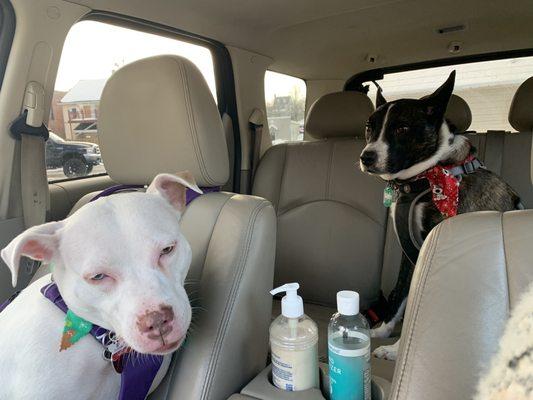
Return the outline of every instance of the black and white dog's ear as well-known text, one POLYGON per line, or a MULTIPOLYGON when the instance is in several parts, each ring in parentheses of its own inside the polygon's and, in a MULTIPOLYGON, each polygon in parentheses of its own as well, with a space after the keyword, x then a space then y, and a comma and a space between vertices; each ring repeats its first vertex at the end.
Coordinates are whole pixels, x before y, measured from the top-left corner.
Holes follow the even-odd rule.
POLYGON ((383 96, 381 87, 378 87, 378 88, 376 96, 376 108, 377 108, 387 103, 387 100, 383 96))
POLYGON ((423 98, 427 104, 427 111, 428 115, 433 115, 438 118, 443 117, 447 107, 450 98, 454 88, 456 72, 454 69, 450 74, 447 80, 432 94, 423 98))

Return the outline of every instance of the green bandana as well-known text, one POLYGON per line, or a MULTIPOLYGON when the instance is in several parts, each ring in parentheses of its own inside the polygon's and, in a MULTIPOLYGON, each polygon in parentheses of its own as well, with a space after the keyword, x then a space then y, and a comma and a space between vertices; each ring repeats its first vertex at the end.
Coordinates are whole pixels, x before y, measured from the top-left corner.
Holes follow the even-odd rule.
POLYGON ((66 314, 65 323, 63 334, 61 341, 60 351, 67 349, 89 333, 93 327, 93 324, 86 320, 78 316, 69 309, 66 314))

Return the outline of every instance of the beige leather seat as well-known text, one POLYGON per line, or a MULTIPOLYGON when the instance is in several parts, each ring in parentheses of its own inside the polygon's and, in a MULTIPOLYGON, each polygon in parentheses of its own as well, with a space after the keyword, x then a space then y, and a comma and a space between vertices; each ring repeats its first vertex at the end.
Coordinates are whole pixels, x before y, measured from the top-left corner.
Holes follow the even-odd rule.
POLYGON ((533 76, 521 84, 514 96, 511 105, 509 113, 509 121, 511 125, 518 132, 505 134, 503 138, 503 151, 501 155, 501 168, 499 172, 504 179, 520 194, 521 200, 525 208, 533 208, 533 185, 531 185, 533 177, 533 173, 531 169, 532 162, 533 130, 533 76))
POLYGON ((316 140, 280 144, 269 149, 262 158, 255 176, 253 193, 270 200, 277 211, 278 227, 275 285, 298 280, 301 286, 300 293, 305 301, 326 306, 334 306, 336 291, 342 288, 356 290, 361 294, 363 308, 379 298, 383 244, 386 227, 386 211, 382 205, 383 182, 362 173, 357 164, 361 151, 365 145, 364 134, 366 120, 373 111, 372 103, 367 96, 356 92, 342 92, 325 95, 310 107, 305 126, 306 132, 316 140))
MULTIPOLYGON (((275 214, 270 202, 258 197, 221 192, 206 194, 191 202, 182 218, 181 226, 192 247, 193 255, 189 276, 191 297, 198 311, 193 319, 193 329, 184 346, 176 354, 165 379, 150 399, 225 399, 239 390, 266 366, 268 347, 268 332, 271 310, 271 296, 274 262, 276 226, 275 214)), ((159 56, 135 62, 120 69, 108 80, 101 99, 99 127, 102 154, 108 173, 114 181, 124 184, 147 184, 159 172, 191 171, 200 187, 219 187, 225 184, 229 177, 228 155, 222 124, 215 102, 201 74, 193 64, 184 58, 173 56, 159 56)), ((88 194, 77 206, 85 204, 95 194, 88 194)))
POLYGON ((533 270, 531 262, 531 244, 533 240, 533 210, 508 212, 503 214, 496 212, 482 212, 461 215, 444 221, 431 232, 422 248, 412 282, 404 321, 399 357, 394 377, 391 399, 426 400, 472 399, 479 378, 497 349, 498 342, 509 314, 522 293, 533 280, 533 270))

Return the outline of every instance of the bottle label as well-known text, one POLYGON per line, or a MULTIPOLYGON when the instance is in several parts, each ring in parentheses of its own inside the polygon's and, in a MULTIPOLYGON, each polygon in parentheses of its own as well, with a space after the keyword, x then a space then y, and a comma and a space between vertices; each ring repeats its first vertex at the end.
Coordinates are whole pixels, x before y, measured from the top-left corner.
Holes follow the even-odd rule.
POLYGON ((329 356, 330 387, 330 396, 331 400, 371 400, 371 394, 370 350, 370 339, 363 332, 351 331, 347 333, 349 338, 358 339, 363 346, 350 349, 344 348, 340 348, 337 344, 342 343, 342 333, 334 334, 330 339, 328 344, 329 356))
POLYGON ((274 385, 279 388, 288 391, 293 391, 306 390, 318 386, 319 377, 318 366, 317 344, 307 349, 299 351, 291 351, 272 344, 271 345, 272 371, 272 376, 274 385))

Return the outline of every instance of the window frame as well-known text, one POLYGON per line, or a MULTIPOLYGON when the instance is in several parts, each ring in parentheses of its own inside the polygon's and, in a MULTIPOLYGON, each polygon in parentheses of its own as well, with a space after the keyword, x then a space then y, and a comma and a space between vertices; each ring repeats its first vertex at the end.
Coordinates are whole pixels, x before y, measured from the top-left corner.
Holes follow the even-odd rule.
MULTIPOLYGON (((229 115, 233 121, 238 121, 234 77, 230 54, 225 45, 218 41, 155 22, 112 12, 93 10, 78 21, 94 21, 156 35, 197 45, 207 48, 212 53, 213 65, 217 95, 218 109, 221 116, 225 113, 229 115)), ((234 191, 238 192, 240 188, 241 150, 240 134, 238 124, 234 123, 233 128, 235 150, 234 173, 234 191)), ((52 184, 104 176, 108 173, 101 173, 82 177, 58 179, 47 182, 52 184)), ((8 0, 0 0, 2 3, 8 0)))
POLYGON ((1 90, 7 65, 14 37, 16 26, 16 16, 12 5, 9 0, 0 0, 0 44, 1 42, 0 51, 0 90, 1 90))
POLYGON ((365 93, 367 92, 362 84, 383 79, 384 75, 394 73, 448 66, 488 61, 492 61, 510 58, 519 58, 533 56, 533 47, 524 49, 496 52, 453 57, 419 62, 372 69, 359 72, 348 78, 343 87, 343 91, 359 91, 365 93))

